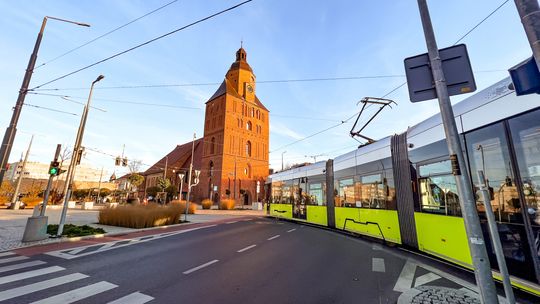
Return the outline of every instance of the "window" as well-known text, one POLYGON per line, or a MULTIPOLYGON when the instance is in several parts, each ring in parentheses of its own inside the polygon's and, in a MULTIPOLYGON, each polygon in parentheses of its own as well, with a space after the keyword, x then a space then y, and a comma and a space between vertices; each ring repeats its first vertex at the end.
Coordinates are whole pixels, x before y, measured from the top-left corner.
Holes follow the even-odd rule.
POLYGON ((381 178, 381 174, 374 174, 372 175, 362 176, 358 185, 357 189, 359 193, 359 201, 355 202, 358 207, 372 208, 381 209, 386 209, 385 185, 383 183, 383 179, 381 178))
POLYGON ((447 215, 461 216, 461 211, 455 178, 451 173, 451 165, 450 160, 446 160, 419 166, 420 180, 419 178, 421 210, 425 212, 436 213, 447 215))
POLYGON ((252 131, 252 125, 251 121, 248 121, 246 124, 246 130, 251 131, 252 131))
POLYGON ((256 114, 257 119, 260 119, 260 111, 258 110, 257 109, 256 114))
POLYGON ((355 202, 355 198, 354 179, 350 178, 348 179, 339 180, 338 185, 338 195, 336 199, 335 205, 336 207, 340 207, 344 206, 346 207, 350 207, 354 206, 355 202))
POLYGON ((321 182, 316 182, 318 183, 310 183, 309 186, 309 204, 323 206, 321 205, 325 205, 325 197, 326 189, 325 184, 321 182))
POLYGON ((255 115, 255 111, 253 107, 251 109, 251 115, 249 116, 254 117, 255 115))
POLYGON ((250 141, 247 141, 246 144, 246 155, 249 157, 251 157, 252 146, 250 141))

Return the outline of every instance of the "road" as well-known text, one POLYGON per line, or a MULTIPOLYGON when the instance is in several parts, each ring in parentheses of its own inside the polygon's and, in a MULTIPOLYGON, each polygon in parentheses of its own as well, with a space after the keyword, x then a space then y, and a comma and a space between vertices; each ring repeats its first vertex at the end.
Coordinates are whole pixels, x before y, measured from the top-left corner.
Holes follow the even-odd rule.
POLYGON ((398 303, 408 303, 420 293, 415 287, 437 286, 473 298, 470 276, 462 278, 412 259, 409 255, 397 249, 331 231, 309 226, 259 217, 241 217, 235 219, 186 226, 181 229, 170 229, 160 232, 133 234, 114 239, 110 238, 92 243, 69 243, 23 249, 0 254, 0 303, 70 303, 78 300, 82 303, 343 303, 398 303))

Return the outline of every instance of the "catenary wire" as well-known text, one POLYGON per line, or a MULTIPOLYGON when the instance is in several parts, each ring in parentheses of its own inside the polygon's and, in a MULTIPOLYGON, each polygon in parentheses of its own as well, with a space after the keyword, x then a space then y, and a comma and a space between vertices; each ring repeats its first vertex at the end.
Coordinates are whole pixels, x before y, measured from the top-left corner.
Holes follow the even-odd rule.
POLYGON ((227 12, 231 11, 254 0, 246 0, 228 8, 198 20, 186 25, 164 34, 125 50, 83 67, 71 72, 46 82, 33 88, 36 89, 57 81, 65 78, 102 63, 127 53, 144 46, 161 39, 193 26, 205 21, 211 19, 227 12))
POLYGON ((121 29, 133 23, 154 13, 180 0, 174 0, 167 3, 141 16, 128 22, 105 33, 76 47, 51 59, 47 61, 42 63, 35 68, 34 67, 34 71, 39 68, 43 66, 59 59, 96 41, 121 29))

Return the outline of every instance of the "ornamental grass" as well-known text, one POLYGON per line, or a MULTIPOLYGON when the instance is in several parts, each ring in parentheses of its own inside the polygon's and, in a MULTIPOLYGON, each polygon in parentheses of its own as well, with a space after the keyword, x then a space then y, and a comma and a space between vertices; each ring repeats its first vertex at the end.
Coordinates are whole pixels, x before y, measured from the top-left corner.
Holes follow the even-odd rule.
POLYGON ((231 199, 225 199, 220 201, 219 208, 222 210, 233 210, 235 206, 235 200, 231 199))
POLYGON ((211 208, 213 204, 213 202, 209 199, 204 199, 201 203, 203 209, 211 209, 211 208))
MULTIPOLYGON (((146 228, 167 225, 175 224, 179 223, 180 217, 185 211, 185 201, 174 201, 169 204, 164 206, 156 204, 142 205, 130 205, 111 207, 100 210, 98 218, 99 224, 132 228, 146 228)), ((193 214, 196 207, 195 205, 190 203, 189 213, 193 214)))

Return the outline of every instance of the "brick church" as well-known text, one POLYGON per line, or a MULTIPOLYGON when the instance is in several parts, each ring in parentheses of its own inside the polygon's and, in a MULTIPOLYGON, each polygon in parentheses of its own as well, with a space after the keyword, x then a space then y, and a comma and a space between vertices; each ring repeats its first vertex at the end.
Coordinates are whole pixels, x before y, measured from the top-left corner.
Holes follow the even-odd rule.
MULTIPOLYGON (((241 47, 236 53, 236 59, 227 72, 224 80, 216 91, 206 103, 203 138, 195 141, 194 169, 201 170, 200 182, 192 191, 192 200, 197 202, 208 197, 216 203, 223 199, 235 199, 237 205, 246 205, 264 197, 264 183, 269 172, 268 150, 269 146, 269 111, 261 102, 256 95, 256 78, 247 60, 247 52, 241 47)), ((180 184, 178 173, 187 171, 191 160, 191 150, 193 142, 189 142, 178 146, 172 151, 143 173, 146 179, 139 194, 146 196, 146 190, 150 187, 156 186, 158 178, 165 176, 178 188, 180 184)), ((187 192, 187 176, 183 184, 182 195, 184 199, 187 192)))

